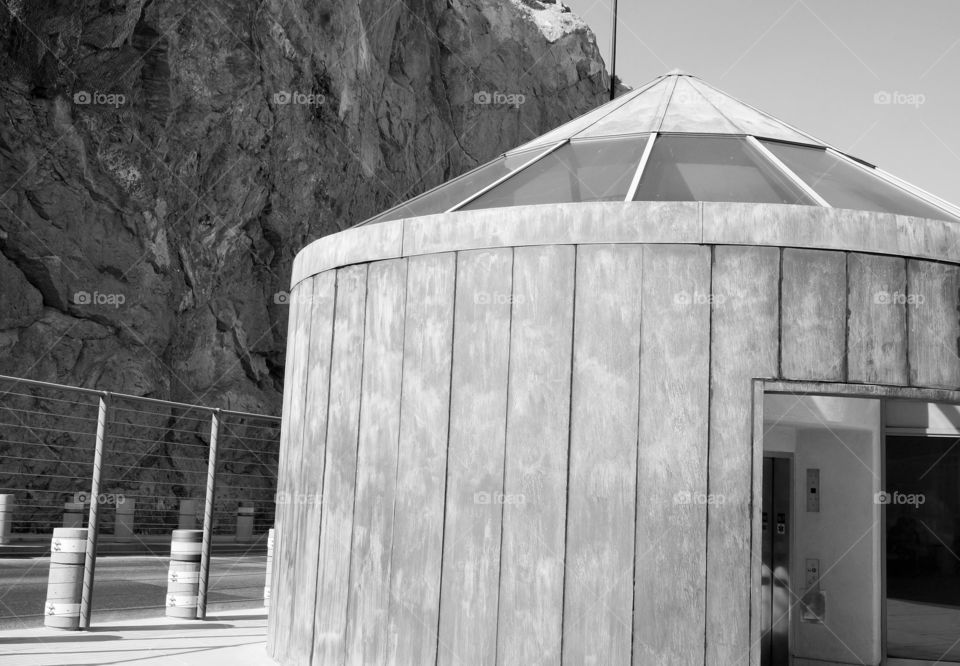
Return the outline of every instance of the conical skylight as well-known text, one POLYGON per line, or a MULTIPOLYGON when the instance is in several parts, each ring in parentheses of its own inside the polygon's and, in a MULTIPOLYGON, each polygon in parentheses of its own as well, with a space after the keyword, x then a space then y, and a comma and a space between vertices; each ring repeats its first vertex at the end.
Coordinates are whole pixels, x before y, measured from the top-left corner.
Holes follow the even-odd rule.
POLYGON ((534 204, 609 201, 707 201, 777 203, 859 209, 960 222, 959 208, 849 156, 792 127, 733 98, 690 75, 671 73, 565 124, 469 172, 362 223, 366 224, 437 213, 534 204))

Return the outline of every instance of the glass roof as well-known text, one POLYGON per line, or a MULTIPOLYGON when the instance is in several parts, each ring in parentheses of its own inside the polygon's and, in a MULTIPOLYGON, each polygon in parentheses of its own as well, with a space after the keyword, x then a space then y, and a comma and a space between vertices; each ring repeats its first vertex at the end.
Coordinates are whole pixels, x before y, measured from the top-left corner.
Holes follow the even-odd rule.
POLYGON ((780 172, 743 138, 731 136, 660 135, 656 141, 633 200, 750 202, 812 205, 816 202, 801 188, 780 172))
POLYGON ((663 76, 431 190, 361 223, 366 224, 446 212, 536 204, 611 201, 719 201, 793 204, 868 210, 960 222, 960 209, 839 152, 820 141, 721 92, 698 79, 680 72, 663 76))

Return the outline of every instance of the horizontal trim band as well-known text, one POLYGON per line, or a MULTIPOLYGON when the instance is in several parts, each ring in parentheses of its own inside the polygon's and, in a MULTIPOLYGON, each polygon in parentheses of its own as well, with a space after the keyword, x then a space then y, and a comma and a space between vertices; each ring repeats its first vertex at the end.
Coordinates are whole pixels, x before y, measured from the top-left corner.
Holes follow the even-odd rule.
POLYGON ((453 251, 539 245, 633 243, 774 246, 859 252, 960 263, 960 225, 951 222, 864 211, 778 204, 691 202, 597 202, 593 203, 552 204, 452 212, 355 227, 314 241, 300 252, 294 261, 291 286, 324 271, 352 264, 453 251))

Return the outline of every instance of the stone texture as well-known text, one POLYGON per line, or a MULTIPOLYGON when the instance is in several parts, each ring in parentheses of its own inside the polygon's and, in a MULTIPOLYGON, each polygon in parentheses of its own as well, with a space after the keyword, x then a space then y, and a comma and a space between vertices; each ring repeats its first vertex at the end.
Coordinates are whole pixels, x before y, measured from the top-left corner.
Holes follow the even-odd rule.
POLYGON ((334 232, 437 184, 600 104, 607 78, 592 32, 565 8, 549 1, 429 0, 424 2, 289 0, 190 3, 167 0, 80 0, 69 3, 10 2, 0 8, 0 263, 0 373, 273 413, 279 412, 287 312, 286 298, 292 258, 309 240, 334 232), (522 105, 476 103, 483 92, 524 95, 522 105))
MULTIPOLYGON (((301 247, 421 192, 604 102, 607 78, 592 32, 560 5, 532 0, 427 0, 411 3, 388 0, 251 0, 187 2, 171 0, 77 0, 66 2, 13 1, 0 4, 0 359, 0 373, 274 415, 280 413, 292 259, 301 247), (482 93, 524 95, 522 105, 482 104, 482 93)), ((176 498, 200 493, 207 423, 178 420, 170 416, 141 426, 125 425, 127 439, 111 456, 108 486, 138 497, 138 520, 176 522, 176 498), (183 430, 145 450, 139 440, 155 439, 160 425, 183 430)), ((52 451, 78 451, 58 462, 32 462, 38 443, 8 416, 0 419, 0 448, 8 447, 0 468, 0 485, 22 487, 26 477, 35 485, 19 501, 48 507, 26 518, 41 528, 59 520, 58 502, 86 486, 93 436, 41 437, 52 451)), ((241 489, 220 488, 220 496, 269 502, 266 469, 277 457, 274 453, 239 452, 223 468, 251 479, 241 489)), ((56 423, 61 404, 27 397, 14 403, 56 423)), ((93 407, 76 407, 88 419, 93 407)))

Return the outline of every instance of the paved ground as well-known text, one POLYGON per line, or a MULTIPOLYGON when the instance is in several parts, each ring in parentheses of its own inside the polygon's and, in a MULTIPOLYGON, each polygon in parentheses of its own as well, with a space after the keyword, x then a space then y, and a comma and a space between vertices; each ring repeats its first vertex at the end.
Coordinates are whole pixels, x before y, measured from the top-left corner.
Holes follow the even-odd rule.
MULTIPOLYGON (((98 557, 94 589, 94 622, 162 615, 165 604, 168 564, 168 557, 134 556, 130 557, 98 557)), ((49 557, 0 559, 0 630, 42 626, 49 565, 49 557)), ((211 560, 211 573, 208 596, 211 611, 262 606, 266 556, 213 556, 211 560)))
POLYGON ((259 608, 208 616, 207 621, 193 621, 168 618, 156 618, 107 623, 95 622, 89 632, 72 632, 43 628, 0 631, 0 663, 21 666, 83 666, 129 664, 140 666, 267 666, 275 664, 265 653, 266 609, 259 608))

